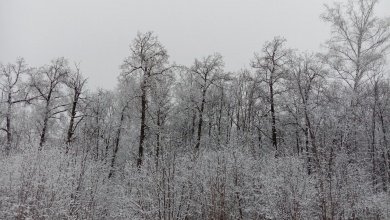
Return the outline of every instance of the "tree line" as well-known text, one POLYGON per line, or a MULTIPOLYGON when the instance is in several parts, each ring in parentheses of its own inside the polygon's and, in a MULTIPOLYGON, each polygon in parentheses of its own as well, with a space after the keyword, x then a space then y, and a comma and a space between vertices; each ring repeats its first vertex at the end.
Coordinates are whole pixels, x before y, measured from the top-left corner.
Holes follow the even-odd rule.
POLYGON ((321 17, 331 28, 331 37, 324 43, 326 51, 319 53, 304 53, 288 47, 286 38, 276 37, 265 43, 248 62, 251 67, 233 72, 225 71, 222 54, 216 53, 197 59, 189 66, 178 65, 169 60, 168 52, 154 32, 139 33, 131 43, 128 57, 123 61, 117 87, 111 90, 88 91, 87 81, 78 64, 70 64, 66 58, 58 58, 41 67, 30 67, 23 58, 18 58, 15 63, 1 64, 1 136, 2 154, 0 162, 0 218, 32 219, 59 218, 89 219, 390 219, 390 148, 389 144, 390 104, 390 84, 386 57, 390 49, 390 20, 376 17, 374 11, 377 0, 354 0, 344 4, 327 5, 321 17))

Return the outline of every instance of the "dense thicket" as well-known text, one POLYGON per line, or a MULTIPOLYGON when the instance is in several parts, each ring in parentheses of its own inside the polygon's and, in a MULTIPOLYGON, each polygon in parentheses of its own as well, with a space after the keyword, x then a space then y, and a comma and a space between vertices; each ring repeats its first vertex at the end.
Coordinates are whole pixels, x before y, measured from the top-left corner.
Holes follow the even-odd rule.
POLYGON ((319 53, 303 53, 289 48, 285 38, 276 37, 257 50, 252 60, 248 61, 250 68, 234 72, 225 72, 223 57, 217 53, 197 59, 189 66, 176 65, 169 61, 168 51, 153 32, 139 33, 130 45, 129 56, 123 60, 117 88, 111 91, 103 90, 87 91, 86 83, 79 66, 70 64, 65 58, 56 58, 47 65, 37 68, 28 66, 24 59, 17 59, 15 63, 1 64, 1 116, 0 197, 0 219, 262 219, 390 219, 390 83, 385 59, 390 49, 390 20, 375 17, 374 10, 377 0, 354 0, 345 5, 339 4, 327 6, 321 18, 331 26, 331 38, 325 43, 326 51, 319 53))

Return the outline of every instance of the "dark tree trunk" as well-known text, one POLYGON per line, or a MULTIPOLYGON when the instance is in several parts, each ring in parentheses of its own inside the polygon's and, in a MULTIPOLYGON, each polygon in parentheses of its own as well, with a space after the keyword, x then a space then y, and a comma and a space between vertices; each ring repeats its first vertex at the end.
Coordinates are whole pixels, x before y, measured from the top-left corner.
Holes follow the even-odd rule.
POLYGON ((112 157, 111 162, 111 169, 108 178, 111 178, 113 175, 115 171, 114 167, 115 165, 117 153, 119 149, 120 140, 122 128, 122 126, 124 119, 124 115, 126 107, 124 107, 121 112, 120 120, 119 123, 115 140, 115 143, 112 157))
MULTIPOLYGON (((66 144, 69 145, 72 141, 72 140, 74 133, 74 126, 76 114, 76 112, 78 101, 79 95, 77 91, 75 91, 74 97, 73 99, 71 111, 71 115, 68 129, 67 134, 66 144)), ((67 145, 66 152, 67 154, 69 149, 69 148, 67 145)))
POLYGON ((95 118, 96 120, 96 126, 97 126, 96 130, 95 134, 96 132, 96 141, 95 145, 96 144, 95 148, 96 152, 95 156, 95 160, 98 160, 99 156, 99 150, 100 140, 99 142, 100 138, 100 119, 99 121, 100 113, 100 107, 97 108, 99 109, 97 109, 95 118))
POLYGON ((46 141, 46 136, 48 124, 49 119, 50 115, 49 108, 50 108, 51 92, 50 92, 47 99, 46 104, 44 115, 43 125, 41 133, 39 146, 38 150, 41 151, 46 141))
POLYGON ((11 123, 12 105, 12 101, 11 92, 8 93, 8 98, 7 103, 8 105, 6 119, 6 133, 7 137, 6 150, 6 155, 9 155, 11 149, 12 139, 12 132, 11 123))
POLYGON ((195 132, 196 122, 196 112, 194 109, 193 113, 192 122, 191 128, 191 132, 190 141, 192 142, 194 139, 195 132))
POLYGON ((384 172, 385 186, 385 190, 389 191, 390 183, 390 164, 388 148, 388 141, 386 135, 387 135, 387 131, 385 125, 384 117, 382 112, 380 112, 380 119, 382 131, 383 139, 383 149, 384 167, 385 167, 384 172))
POLYGON ((275 111, 274 100, 274 95, 272 79, 271 77, 269 85, 270 93, 270 99, 271 111, 272 129, 272 144, 276 152, 275 157, 277 157, 279 156, 277 138, 276 121, 275 111))
POLYGON ((43 126, 41 133, 39 147, 39 149, 37 150, 41 151, 46 141, 46 135, 48 123, 48 112, 46 111, 44 119, 43 126))
POLYGON ((53 89, 53 87, 51 87, 48 93, 46 100, 46 104, 45 108, 44 117, 43 125, 41 133, 39 146, 38 150, 41 151, 46 141, 46 136, 48 124, 50 116, 50 107, 52 95, 53 89))
POLYGON ((197 150, 198 150, 200 146, 202 130, 203 120, 203 115, 205 103, 206 90, 203 90, 202 94, 202 98, 201 107, 199 111, 199 119, 197 133, 197 142, 195 148, 197 150))
MULTIPOLYGON (((315 134, 313 130, 311 122, 309 118, 309 114, 306 106, 306 102, 305 101, 304 108, 305 118, 307 133, 307 142, 310 138, 310 145, 306 145, 311 147, 308 150, 307 148, 308 158, 309 164, 312 160, 314 162, 315 168, 319 169, 320 167, 319 155, 318 154, 316 140, 315 134)), ((313 168, 311 163, 308 165, 312 168, 313 168)), ((307 144, 309 143, 308 141, 307 144)))
POLYGON ((375 154, 376 156, 376 140, 375 142, 376 136, 376 131, 375 133, 376 127, 376 108, 378 96, 377 87, 377 82, 375 82, 374 89, 374 102, 372 112, 372 126, 371 130, 372 134, 371 133, 372 138, 371 147, 370 152, 371 150, 372 169, 372 179, 374 190, 377 183, 377 179, 376 170, 377 170, 376 161, 375 154))
POLYGON ((218 140, 217 138, 218 146, 222 145, 221 144, 222 132, 222 122, 223 106, 223 100, 224 94, 223 89, 221 93, 220 105, 218 117, 218 125, 217 129, 218 133, 218 140))
POLYGON ((141 118, 140 133, 139 144, 138 155, 137 166, 139 167, 141 166, 143 161, 144 147, 145 136, 146 124, 146 113, 147 103, 145 79, 142 84, 141 93, 142 91, 141 98, 141 118))

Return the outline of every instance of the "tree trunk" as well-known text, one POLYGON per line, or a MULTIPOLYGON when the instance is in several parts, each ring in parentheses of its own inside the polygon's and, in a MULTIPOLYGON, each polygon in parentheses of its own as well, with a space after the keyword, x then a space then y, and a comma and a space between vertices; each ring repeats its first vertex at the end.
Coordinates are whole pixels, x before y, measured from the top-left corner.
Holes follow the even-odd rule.
POLYGON ((44 117, 43 125, 41 133, 39 146, 38 150, 41 151, 46 141, 46 136, 48 124, 50 116, 50 109, 51 99, 53 91, 53 89, 51 86, 50 89, 48 93, 48 95, 46 99, 46 104, 45 108, 44 117))
POLYGON ((375 148, 376 142, 375 143, 376 136, 376 132, 375 134, 376 126, 376 108, 378 95, 377 92, 377 82, 375 82, 374 89, 374 102, 372 112, 372 124, 371 133, 372 131, 371 138, 372 138, 371 145, 371 151, 372 169, 372 179, 374 190, 377 183, 376 166, 376 161, 375 156, 376 146, 375 148))
POLYGON ((115 165, 117 153, 119 149, 120 140, 121 134, 122 126, 124 119, 124 115, 126 107, 124 107, 121 112, 120 120, 119 123, 116 136, 114 149, 111 161, 111 169, 108 178, 111 178, 115 171, 114 167, 115 165))
POLYGON ((75 91, 74 98, 72 104, 71 115, 68 129, 66 142, 67 146, 66 149, 66 153, 68 153, 69 147, 68 145, 72 142, 72 138, 74 134, 74 125, 76 114, 76 110, 78 102, 78 98, 79 98, 77 91, 75 91))
POLYGON ((157 125, 156 142, 156 169, 158 169, 158 165, 160 150, 160 134, 161 118, 160 120, 161 116, 160 117, 161 112, 160 109, 158 109, 157 114, 157 125))
POLYGON ((141 116, 140 135, 139 144, 138 155, 137 166, 139 167, 141 166, 143 161, 144 147, 145 134, 146 126, 146 114, 147 102, 146 91, 145 78, 143 82, 142 81, 141 93, 142 91, 141 98, 141 116))
POLYGON ((385 186, 386 184, 385 189, 390 192, 389 188, 390 186, 390 165, 389 156, 388 141, 386 135, 387 135, 387 131, 384 122, 383 114, 380 114, 381 125, 382 129, 383 139, 383 150, 384 164, 385 168, 384 168, 385 186))
POLYGON ((202 94, 202 98, 201 107, 199 111, 199 118, 197 134, 197 142, 195 148, 197 150, 199 149, 201 140, 202 127, 203 123, 203 113, 205 104, 205 100, 206 90, 203 90, 202 94))
POLYGON ((221 133, 222 129, 222 124, 221 120, 222 122, 223 106, 223 96, 224 98, 223 88, 221 94, 220 105, 218 119, 218 128, 217 126, 218 135, 217 142, 219 147, 221 145, 222 131, 221 133))
POLYGON ((274 93, 273 88, 272 77, 269 84, 270 94, 270 99, 271 111, 272 129, 272 144, 276 152, 275 155, 275 157, 277 157, 279 156, 277 140, 276 120, 275 112, 274 101, 274 93))
POLYGON ((46 141, 46 135, 48 123, 48 112, 46 112, 45 115, 44 119, 43 126, 41 133, 39 147, 39 149, 37 150, 41 151, 46 141))
POLYGON ((43 125, 41 133, 39 146, 38 150, 41 151, 46 141, 46 136, 48 124, 49 118, 49 110, 50 100, 51 94, 49 94, 45 109, 43 125))
POLYGON ((11 149, 12 139, 12 130, 11 123, 12 105, 12 101, 11 92, 8 93, 8 98, 7 102, 8 106, 7 108, 6 123, 6 133, 7 137, 6 150, 6 155, 9 155, 11 149))

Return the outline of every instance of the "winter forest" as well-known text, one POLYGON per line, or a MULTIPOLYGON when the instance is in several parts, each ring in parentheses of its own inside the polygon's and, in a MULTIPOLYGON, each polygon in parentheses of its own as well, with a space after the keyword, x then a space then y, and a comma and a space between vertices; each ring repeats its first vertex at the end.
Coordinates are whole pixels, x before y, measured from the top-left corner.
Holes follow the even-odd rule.
POLYGON ((353 0, 346 2, 327 5, 319 16, 331 29, 330 38, 325 42, 317 42, 324 45, 324 51, 316 53, 303 52, 289 47, 288 40, 279 35, 266 42, 260 42, 246 68, 232 72, 225 71, 223 55, 216 53, 196 58, 189 67, 178 64, 169 59, 169 51, 154 32, 139 32, 129 44, 128 56, 123 58, 116 88, 112 90, 88 90, 88 79, 83 76, 82 65, 76 65, 66 58, 55 58, 43 66, 30 66, 27 59, 18 58, 12 63, 0 63, 1 104, 0 109, 1 130, 0 135, 0 219, 324 219, 390 219, 390 88, 389 67, 385 60, 390 50, 390 20, 375 15, 376 0, 353 0))

